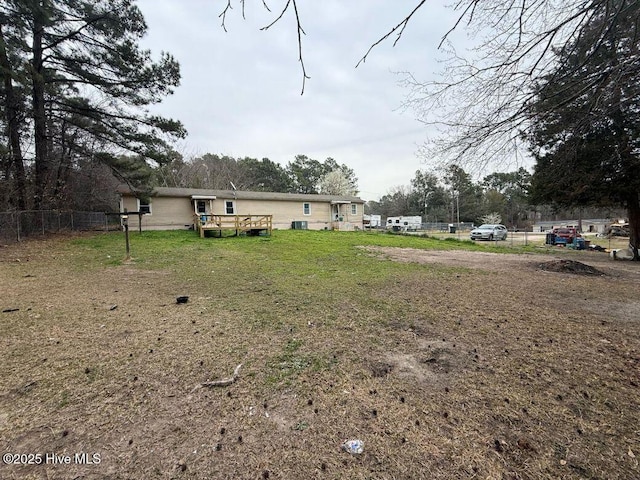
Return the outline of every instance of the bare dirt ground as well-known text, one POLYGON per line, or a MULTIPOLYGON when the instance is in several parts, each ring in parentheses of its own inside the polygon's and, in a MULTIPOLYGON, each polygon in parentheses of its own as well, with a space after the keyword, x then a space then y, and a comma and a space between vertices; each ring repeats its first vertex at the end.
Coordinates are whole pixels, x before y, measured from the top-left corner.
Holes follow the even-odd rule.
MULTIPOLYGON (((72 250, 63 247, 64 240, 52 239, 0 249, 0 307, 7 312, 0 313, 0 449, 3 454, 41 455, 45 465, 0 465, 0 479, 292 478, 640 479, 640 269, 636 263, 611 262, 606 255, 589 253, 552 256, 362 247, 371 261, 409 262, 420 267, 382 281, 354 282, 353 287, 372 293, 380 301, 359 304, 356 297, 325 297, 322 306, 283 296, 277 287, 262 283, 222 288, 217 279, 196 285, 170 271, 147 270, 135 265, 79 270, 72 250), (257 295, 278 313, 272 323, 259 321, 233 300, 237 296, 257 295), (242 361, 238 380, 226 387, 193 389, 201 382, 229 376, 242 361), (356 457, 340 451, 340 443, 349 437, 365 440, 365 453, 356 457), (175 304, 176 294, 190 294, 188 304, 175 304)), ((313 278, 300 288, 313 290, 313 278)), ((30 460, 13 456, 14 464, 30 460)))
POLYGON ((513 254, 498 254, 486 252, 453 250, 445 251, 424 250, 408 248, 366 247, 370 251, 379 253, 395 261, 407 262, 443 264, 453 266, 495 271, 507 272, 517 269, 540 269, 540 265, 550 262, 572 259, 581 263, 590 265, 601 270, 606 275, 617 277, 623 276, 631 278, 640 275, 640 269, 633 262, 612 262, 607 254, 596 252, 583 252, 581 256, 561 254, 555 255, 513 254))

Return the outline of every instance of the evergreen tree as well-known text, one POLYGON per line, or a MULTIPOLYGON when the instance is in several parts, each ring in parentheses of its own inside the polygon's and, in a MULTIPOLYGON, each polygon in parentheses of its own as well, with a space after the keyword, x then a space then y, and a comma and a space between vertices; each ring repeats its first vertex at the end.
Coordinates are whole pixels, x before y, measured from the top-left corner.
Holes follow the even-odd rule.
POLYGON ((444 176, 444 183, 448 186, 450 197, 450 207, 451 209, 450 222, 456 222, 459 214, 460 221, 465 222, 475 222, 482 214, 482 192, 480 186, 474 183, 471 177, 464 169, 457 165, 450 165, 445 169, 444 176))
POLYGON ((449 216, 448 211, 449 201, 447 193, 438 178, 435 174, 418 170, 411 182, 412 192, 415 198, 416 204, 412 210, 412 214, 425 216, 425 222, 434 222, 438 219, 443 220, 449 216))
POLYGON ((245 178, 249 181, 248 189, 257 191, 278 192, 287 193, 291 187, 291 181, 285 169, 280 165, 267 158, 260 160, 252 158, 246 157, 237 161, 244 173, 245 178))
MULTIPOLYGON (((0 48, 0 61, 4 78, 3 96, 5 105, 15 108, 4 108, 4 120, 11 135, 20 135, 25 131, 33 132, 35 208, 47 206, 51 196, 56 196, 66 179, 65 170, 78 167, 77 158, 93 158, 107 164, 124 180, 129 180, 129 172, 120 160, 124 153, 163 164, 176 156, 169 144, 170 139, 186 135, 179 122, 148 114, 145 107, 159 102, 179 84, 179 65, 168 53, 162 53, 159 61, 153 61, 150 51, 141 49, 138 44, 147 28, 140 10, 129 0, 6 0, 0 7, 0 43, 6 54, 0 48), (15 109, 22 104, 29 104, 31 119, 21 119, 23 130, 13 128, 12 119, 16 118, 15 109), (11 100, 11 93, 21 92, 23 98, 11 100)), ((17 144, 12 139, 11 148, 16 164, 20 163, 18 146, 27 143, 21 136, 17 144)))
POLYGON ((509 227, 521 226, 522 221, 526 219, 529 205, 528 193, 531 181, 531 174, 525 169, 521 167, 517 171, 509 172, 495 172, 483 178, 482 185, 485 190, 485 209, 487 213, 497 212, 509 227))
POLYGON ((529 140, 536 162, 532 183, 532 197, 537 202, 553 202, 561 206, 618 205, 625 207, 628 211, 631 235, 630 242, 637 260, 640 243, 640 87, 637 82, 640 74, 640 38, 637 20, 640 16, 640 3, 622 0, 615 0, 612 7, 628 12, 623 16, 617 16, 613 22, 608 15, 600 14, 588 27, 588 35, 557 52, 558 68, 543 79, 537 86, 537 98, 530 108, 534 124, 529 140))
POLYGON ((336 171, 340 172, 344 178, 348 181, 349 189, 354 192, 357 192, 357 179, 353 170, 344 164, 339 164, 331 157, 327 158, 324 163, 310 158, 305 155, 296 155, 295 160, 287 165, 286 170, 289 175, 292 193, 297 193, 314 194, 320 191, 322 178, 331 172, 336 171))

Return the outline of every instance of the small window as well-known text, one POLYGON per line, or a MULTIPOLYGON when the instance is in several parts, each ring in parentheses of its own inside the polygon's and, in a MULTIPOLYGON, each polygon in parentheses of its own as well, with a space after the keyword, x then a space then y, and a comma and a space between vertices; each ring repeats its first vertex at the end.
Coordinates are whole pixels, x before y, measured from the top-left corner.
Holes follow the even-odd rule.
POLYGON ((149 201, 142 200, 138 199, 138 210, 140 213, 150 215, 151 213, 151 202, 149 201))
POLYGON ((225 201, 225 213, 231 215, 235 213, 234 208, 234 202, 232 201, 225 201))
POLYGON ((310 215, 311 213, 311 208, 310 203, 305 202, 304 204, 303 202, 303 214, 306 215, 310 215))
POLYGON ((351 204, 351 215, 357 215, 357 204, 351 204))
POLYGON ((206 202, 203 200, 198 200, 197 203, 197 213, 200 214, 205 214, 206 212, 206 202))

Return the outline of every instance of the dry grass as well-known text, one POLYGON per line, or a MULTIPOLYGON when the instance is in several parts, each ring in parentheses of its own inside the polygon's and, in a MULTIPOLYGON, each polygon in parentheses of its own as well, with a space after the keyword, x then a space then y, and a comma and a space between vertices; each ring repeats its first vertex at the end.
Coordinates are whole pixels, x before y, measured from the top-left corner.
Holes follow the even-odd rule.
POLYGON ((571 251, 570 259, 596 267, 605 276, 584 276, 540 270, 540 264, 563 257, 492 255, 492 248, 412 238, 324 232, 274 232, 273 238, 197 239, 192 232, 133 236, 134 263, 121 263, 121 238, 116 234, 71 240, 62 238, 30 242, 0 250, 0 307, 19 310, 0 314, 0 446, 3 453, 100 453, 100 465, 0 466, 0 478, 68 479, 191 478, 337 478, 628 479, 640 477, 640 408, 640 271, 636 263, 610 263, 604 254, 571 251), (237 382, 227 387, 192 389, 198 383, 230 376, 238 363, 244 363, 237 382), (365 441, 365 453, 355 457, 339 450, 343 440, 355 438, 365 441), (190 295, 188 304, 175 304, 178 295, 190 295))

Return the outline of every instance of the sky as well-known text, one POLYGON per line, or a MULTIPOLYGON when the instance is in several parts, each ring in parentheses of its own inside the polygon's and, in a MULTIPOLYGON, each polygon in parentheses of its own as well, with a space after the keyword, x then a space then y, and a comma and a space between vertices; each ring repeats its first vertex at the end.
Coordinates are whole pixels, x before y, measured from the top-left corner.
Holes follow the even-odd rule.
POLYGON ((141 45, 151 50, 156 59, 162 50, 171 53, 180 64, 182 80, 174 94, 152 108, 151 112, 182 121, 190 135, 178 144, 178 149, 186 158, 211 153, 240 157, 269 158, 285 167, 298 153, 323 162, 328 156, 352 168, 358 177, 359 195, 366 200, 377 200, 395 187, 409 184, 417 169, 429 168, 428 162, 417 155, 418 148, 426 140, 428 127, 416 120, 412 111, 404 110, 401 105, 409 92, 399 84, 404 72, 410 72, 419 79, 432 79, 441 69, 442 53, 437 50, 440 39, 455 24, 455 12, 432 0, 416 13, 394 48, 392 37, 372 51, 363 65, 355 66, 371 45, 407 16, 419 2, 414 0, 298 0, 298 12, 306 35, 302 35, 302 53, 308 78, 302 95, 302 73, 298 59, 297 30, 292 8, 268 31, 259 30, 275 20, 284 5, 285 0, 265 0, 272 12, 265 10, 261 0, 247 0, 243 19, 239 0, 232 0, 233 9, 226 16, 226 33, 219 17, 228 0, 138 0, 138 4, 150 28, 141 45))

